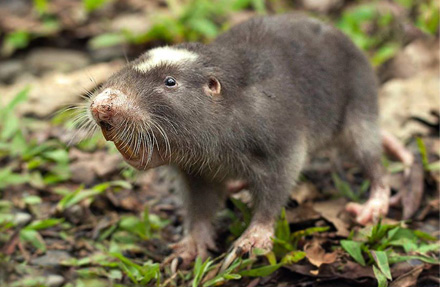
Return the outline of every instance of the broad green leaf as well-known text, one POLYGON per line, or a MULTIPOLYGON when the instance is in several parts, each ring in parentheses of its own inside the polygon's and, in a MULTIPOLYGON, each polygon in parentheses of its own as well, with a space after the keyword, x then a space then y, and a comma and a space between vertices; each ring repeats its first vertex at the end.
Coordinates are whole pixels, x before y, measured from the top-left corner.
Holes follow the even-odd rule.
POLYGON ((386 252, 382 251, 371 251, 371 253, 377 265, 381 272, 385 275, 387 279, 392 280, 392 278, 388 261, 388 258, 386 252))
POLYGON ((341 240, 341 245, 346 252, 357 262, 363 266, 365 266, 365 261, 362 254, 362 249, 363 243, 349 240, 341 240))
POLYGON ((386 277, 380 270, 375 267, 377 266, 373 266, 373 268, 374 274, 378 282, 378 287, 386 287, 388 286, 388 282, 386 277))

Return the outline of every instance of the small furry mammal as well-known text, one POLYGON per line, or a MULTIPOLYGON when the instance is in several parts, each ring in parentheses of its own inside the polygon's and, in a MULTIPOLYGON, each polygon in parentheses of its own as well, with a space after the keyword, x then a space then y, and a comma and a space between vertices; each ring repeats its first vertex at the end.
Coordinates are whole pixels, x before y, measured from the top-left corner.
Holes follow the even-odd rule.
POLYGON ((227 181, 238 179, 246 182, 253 198, 254 214, 249 227, 234 244, 236 252, 243 253, 255 248, 271 249, 274 223, 309 155, 335 141, 354 156, 371 182, 370 198, 364 205, 350 204, 346 207, 362 225, 375 220, 388 212, 390 192, 381 163, 382 144, 378 121, 377 86, 374 73, 367 59, 345 35, 336 29, 317 20, 296 14, 283 15, 254 18, 234 27, 209 44, 189 43, 152 49, 109 78, 99 94, 90 99, 90 114, 100 127, 107 140, 113 141, 128 163, 143 170, 166 164, 177 165, 186 176, 188 188, 184 195, 184 205, 186 213, 183 239, 175 245, 175 255, 185 266, 197 256, 207 257, 208 249, 215 249, 212 218, 223 200, 227 181))

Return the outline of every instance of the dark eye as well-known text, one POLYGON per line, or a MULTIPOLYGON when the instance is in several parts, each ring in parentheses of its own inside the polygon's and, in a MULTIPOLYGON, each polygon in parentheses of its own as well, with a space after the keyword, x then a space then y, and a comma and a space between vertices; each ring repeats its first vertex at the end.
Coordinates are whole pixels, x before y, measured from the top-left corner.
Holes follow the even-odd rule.
POLYGON ((167 87, 173 87, 177 85, 177 83, 175 79, 171 77, 167 77, 165 80, 165 82, 164 82, 167 87))

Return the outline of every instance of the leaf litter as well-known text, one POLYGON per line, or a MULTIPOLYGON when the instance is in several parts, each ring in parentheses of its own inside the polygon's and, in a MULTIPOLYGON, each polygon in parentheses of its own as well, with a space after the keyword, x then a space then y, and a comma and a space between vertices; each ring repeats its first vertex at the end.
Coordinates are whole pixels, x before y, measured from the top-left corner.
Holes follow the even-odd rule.
MULTIPOLYGON (((276 226, 273 251, 267 254, 257 253, 234 261, 230 267, 221 273, 217 272, 222 257, 231 243, 247 226, 251 212, 246 191, 230 197, 217 222, 219 251, 204 261, 198 259, 191 270, 184 270, 172 275, 169 267, 161 264, 170 252, 168 245, 181 238, 183 217, 178 194, 181 184, 171 168, 163 168, 140 174, 123 165, 121 157, 99 135, 82 142, 74 138, 72 147, 66 145, 77 132, 69 121, 69 113, 50 116, 63 105, 74 101, 87 92, 76 90, 80 86, 92 92, 122 61, 95 64, 72 71, 56 71, 0 87, 0 286, 15 286, 300 286, 434 286, 438 281, 439 249, 439 158, 438 119, 431 109, 439 104, 433 101, 433 92, 438 85, 433 72, 438 65, 438 58, 430 52, 437 50, 431 40, 419 39, 390 61, 393 71, 379 68, 384 73, 381 91, 382 122, 391 132, 398 133, 417 157, 410 181, 403 181, 402 167, 391 159, 384 158, 384 163, 396 184, 392 192, 400 194, 400 205, 392 208, 388 217, 376 225, 363 228, 355 226, 343 207, 348 200, 363 201, 368 191, 368 183, 350 162, 342 162, 342 175, 329 168, 330 155, 323 155, 324 160, 310 163, 313 168, 305 171, 286 209, 282 211, 276 226), (420 62, 415 71, 402 71, 400 54, 414 62, 420 62), (411 49, 425 49, 429 61, 417 58, 411 49), (414 91, 423 96, 414 102, 414 91)), ((33 1, 39 4, 38 13, 58 15, 59 26, 79 37, 89 37, 95 53, 101 47, 127 40, 115 31, 98 38, 96 23, 86 22, 82 29, 74 30, 76 23, 81 23, 81 12, 71 19, 62 11, 82 11, 78 3, 67 4, 62 1, 33 1)), ((9 32, 14 24, 30 30, 30 36, 23 32, 11 34, 7 43, 23 44, 33 33, 49 33, 36 15, 20 19, 2 12, 0 23, 9 32)), ((359 40, 360 29, 350 19, 359 16, 369 23, 371 10, 359 10, 356 5, 352 11, 345 10, 339 24, 343 30, 359 40)), ((118 15, 118 11, 110 3, 106 11, 95 1, 85 1, 88 13, 118 15)), ((372 57, 374 62, 381 61, 395 48, 390 47, 372 57)), ((373 39, 361 44, 378 50, 378 39, 373 39)), ((215 33, 215 27, 207 24, 203 36, 215 33)), ((9 45, 1 53, 13 53, 9 45)), ((94 54, 98 60, 106 56, 94 54)), ((138 3, 141 10, 147 7, 138 3)), ((53 69, 43 64, 44 69, 53 69)), ((85 59, 84 65, 92 61, 85 59)))

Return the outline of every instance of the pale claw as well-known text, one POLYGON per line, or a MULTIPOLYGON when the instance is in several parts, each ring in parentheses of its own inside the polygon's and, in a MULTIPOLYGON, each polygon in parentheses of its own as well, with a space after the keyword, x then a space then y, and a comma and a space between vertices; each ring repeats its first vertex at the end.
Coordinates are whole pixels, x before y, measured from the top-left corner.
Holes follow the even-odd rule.
POLYGON ((253 249, 260 249, 270 251, 272 248, 273 243, 271 238, 274 236, 273 223, 264 224, 260 223, 255 223, 249 227, 234 244, 232 251, 230 251, 223 261, 220 271, 221 272, 225 270, 239 257, 246 253, 251 253, 253 249))
POLYGON ((238 257, 242 255, 239 249, 236 247, 237 248, 233 248, 232 251, 229 252, 223 261, 223 262, 220 269, 220 273, 225 271, 226 269, 230 267, 230 266, 238 257))
POLYGON ((182 264, 183 260, 181 257, 177 257, 173 259, 170 266, 171 272, 173 274, 177 273, 178 267, 182 264))

